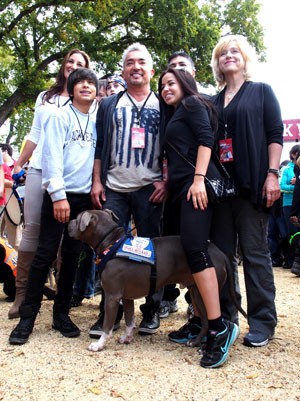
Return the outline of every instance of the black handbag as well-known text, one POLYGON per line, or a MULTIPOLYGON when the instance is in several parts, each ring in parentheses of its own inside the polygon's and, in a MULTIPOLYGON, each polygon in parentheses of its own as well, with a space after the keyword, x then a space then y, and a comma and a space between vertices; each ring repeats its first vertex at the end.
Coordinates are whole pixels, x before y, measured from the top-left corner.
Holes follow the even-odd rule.
MULTIPOLYGON (((220 167, 224 175, 221 174, 220 169, 217 169, 216 177, 212 177, 208 178, 207 176, 204 177, 207 194, 209 201, 213 203, 219 203, 228 199, 233 198, 238 196, 238 189, 233 178, 232 179, 224 166, 219 159, 216 153, 214 151, 213 155, 213 159, 217 161, 217 163, 220 167)), ((175 146, 168 142, 169 146, 171 146, 176 153, 195 169, 195 166, 183 155, 177 150, 175 146)))
POLYGON ((214 203, 218 203, 223 201, 229 198, 233 198, 238 196, 238 188, 235 183, 234 179, 230 176, 223 164, 221 162, 216 152, 213 152, 212 159, 216 162, 218 173, 216 177, 210 178, 206 176, 205 179, 207 194, 210 201, 214 203))
POLYGON ((214 178, 208 179, 210 178, 205 177, 205 181, 208 199, 214 203, 219 203, 229 198, 235 198, 238 194, 238 189, 236 186, 234 180, 230 176, 226 177, 222 176, 218 178, 214 178))

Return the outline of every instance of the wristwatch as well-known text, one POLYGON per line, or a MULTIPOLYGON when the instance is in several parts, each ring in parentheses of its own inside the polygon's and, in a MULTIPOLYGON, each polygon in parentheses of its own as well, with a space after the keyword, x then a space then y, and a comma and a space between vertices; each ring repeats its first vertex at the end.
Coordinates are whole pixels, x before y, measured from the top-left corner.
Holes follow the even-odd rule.
POLYGON ((267 171, 268 175, 269 173, 274 174, 278 177, 279 177, 280 173, 279 169, 269 168, 267 171))

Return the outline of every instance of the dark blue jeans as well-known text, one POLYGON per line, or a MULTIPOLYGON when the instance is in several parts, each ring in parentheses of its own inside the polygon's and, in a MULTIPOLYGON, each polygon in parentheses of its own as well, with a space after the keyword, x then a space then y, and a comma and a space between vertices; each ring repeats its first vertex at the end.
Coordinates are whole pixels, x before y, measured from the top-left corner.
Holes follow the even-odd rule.
POLYGON ((283 215, 277 216, 271 214, 269 218, 268 233, 268 245, 270 250, 272 262, 274 264, 277 266, 282 266, 283 260, 291 265, 294 257, 292 249, 288 243, 289 236, 288 235, 288 231, 285 219, 283 215))
MULTIPOLYGON (((57 294, 54 301, 53 312, 59 312, 68 313, 73 290, 73 285, 76 271, 82 246, 81 242, 70 237, 67 228, 68 225, 57 221, 54 217, 53 212, 53 204, 50 197, 47 192, 44 195, 41 213, 41 223, 38 247, 30 269, 26 295, 22 306, 31 307, 33 311, 37 312, 40 307, 43 295, 43 288, 50 267, 56 258, 61 242, 61 264, 57 286, 57 294)), ((70 219, 74 219, 80 212, 91 209, 91 202, 89 194, 67 194, 67 199, 71 208, 70 219)))
MULTIPOLYGON (((122 227, 128 228, 131 218, 133 218, 138 235, 142 237, 156 237, 160 236, 161 219, 162 211, 162 204, 156 204, 148 201, 155 188, 152 184, 133 192, 122 193, 113 191, 107 188, 106 191, 106 201, 104 204, 104 208, 112 210, 116 214, 119 219, 118 224, 122 227)), ((158 310, 163 294, 163 288, 150 297, 146 297, 146 303, 140 307, 143 314, 152 314, 158 310)))
POLYGON ((87 244, 83 244, 82 249, 80 256, 79 265, 76 272, 75 280, 73 288, 73 295, 84 298, 90 298, 94 296, 94 290, 96 273, 96 269, 94 259, 94 252, 87 244))
POLYGON ((112 210, 116 214, 119 219, 118 224, 126 229, 127 229, 132 217, 139 236, 144 237, 155 237, 160 236, 160 232, 162 209, 162 204, 156 204, 148 201, 154 189, 154 185, 149 185, 136 191, 124 193, 113 191, 107 188, 106 191, 106 201, 104 204, 104 208, 112 210))

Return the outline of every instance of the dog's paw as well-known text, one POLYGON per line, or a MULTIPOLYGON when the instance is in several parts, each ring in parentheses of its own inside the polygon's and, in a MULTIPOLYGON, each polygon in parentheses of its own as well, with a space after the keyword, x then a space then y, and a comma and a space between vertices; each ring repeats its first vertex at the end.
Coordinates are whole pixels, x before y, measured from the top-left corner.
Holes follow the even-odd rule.
POLYGON ((124 336, 120 336, 118 339, 118 342, 121 344, 130 344, 132 342, 133 338, 133 336, 123 335, 124 336))
POLYGON ((100 344, 98 343, 100 342, 94 342, 92 343, 88 346, 88 350, 94 352, 100 351, 102 350, 104 346, 100 344))

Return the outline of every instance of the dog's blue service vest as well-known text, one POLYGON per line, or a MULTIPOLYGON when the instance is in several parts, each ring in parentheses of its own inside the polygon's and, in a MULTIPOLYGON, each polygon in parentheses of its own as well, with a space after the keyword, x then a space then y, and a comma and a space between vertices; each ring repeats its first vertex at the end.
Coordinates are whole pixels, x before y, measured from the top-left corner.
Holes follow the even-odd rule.
POLYGON ((127 237, 126 239, 117 251, 116 254, 117 257, 123 257, 128 258, 132 260, 140 262, 145 262, 154 265, 156 261, 155 258, 155 252, 152 240, 150 238, 140 237, 127 237))

